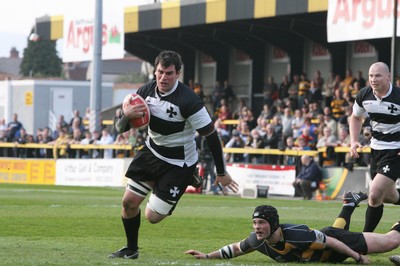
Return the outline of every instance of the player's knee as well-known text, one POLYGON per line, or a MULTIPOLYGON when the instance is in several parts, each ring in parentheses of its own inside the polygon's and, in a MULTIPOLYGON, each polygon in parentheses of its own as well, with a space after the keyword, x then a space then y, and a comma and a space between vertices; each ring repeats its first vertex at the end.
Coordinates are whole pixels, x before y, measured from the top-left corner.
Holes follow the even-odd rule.
POLYGON ((126 213, 130 213, 133 212, 138 209, 138 208, 132 198, 126 197, 125 196, 122 200, 122 205, 123 209, 126 213))
POLYGON ((370 192, 369 196, 368 197, 368 204, 371 206, 375 207, 380 205, 383 204, 383 196, 379 194, 381 193, 370 192))
POLYGON ((166 216, 165 215, 161 215, 147 208, 146 207, 145 216, 145 217, 149 223, 154 224, 156 224, 163 220, 166 216))
POLYGON ((151 223, 157 223, 164 219, 166 217, 171 214, 174 205, 161 199, 156 195, 152 194, 149 199, 148 204, 147 202, 145 216, 147 220, 151 223))
POLYGON ((123 199, 122 202, 122 206, 125 211, 129 210, 130 208, 131 210, 131 204, 129 200, 123 199))
POLYGON ((122 203, 122 213, 126 214, 127 216, 129 213, 133 213, 134 209, 132 203, 128 200, 123 200, 122 203))

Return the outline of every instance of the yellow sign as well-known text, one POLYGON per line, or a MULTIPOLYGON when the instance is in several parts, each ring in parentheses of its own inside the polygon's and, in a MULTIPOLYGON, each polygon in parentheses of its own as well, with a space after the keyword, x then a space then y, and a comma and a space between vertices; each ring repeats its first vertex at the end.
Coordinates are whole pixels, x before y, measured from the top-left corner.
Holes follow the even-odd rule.
POLYGON ((33 104, 33 93, 32 91, 28 91, 26 92, 25 93, 25 105, 30 106, 33 104))
POLYGON ((38 160, 0 159, 0 183, 7 183, 30 184, 49 184, 55 185, 55 160, 44 160, 46 159, 38 160))

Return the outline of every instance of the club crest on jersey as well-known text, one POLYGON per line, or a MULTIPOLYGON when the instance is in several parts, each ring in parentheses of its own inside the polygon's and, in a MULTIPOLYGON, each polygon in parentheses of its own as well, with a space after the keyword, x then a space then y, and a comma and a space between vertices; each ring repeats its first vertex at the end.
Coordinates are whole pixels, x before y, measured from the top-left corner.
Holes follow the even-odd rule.
POLYGON ((166 113, 169 114, 169 117, 172 118, 178 114, 176 113, 178 112, 174 111, 174 107, 170 106, 169 109, 166 110, 166 113))
POLYGON ((179 193, 180 192, 178 188, 179 187, 174 187, 174 189, 170 189, 170 194, 173 196, 171 197, 176 197, 179 193))
POLYGON ((384 173, 386 173, 390 171, 389 165, 385 165, 387 166, 383 167, 383 169, 382 169, 384 173))
POLYGON ((388 111, 389 109, 391 114, 392 112, 392 114, 397 111, 399 110, 394 106, 396 105, 390 104, 392 105, 388 106, 388 111))

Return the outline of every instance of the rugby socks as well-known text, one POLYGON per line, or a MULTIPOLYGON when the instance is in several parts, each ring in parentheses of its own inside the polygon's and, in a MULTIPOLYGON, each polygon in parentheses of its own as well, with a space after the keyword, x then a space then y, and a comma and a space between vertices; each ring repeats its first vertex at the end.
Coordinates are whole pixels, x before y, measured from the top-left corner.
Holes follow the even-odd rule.
POLYGON ((351 217, 352 214, 355 209, 355 206, 343 206, 339 215, 332 226, 336 228, 340 228, 345 230, 349 230, 350 225, 351 217))
POLYGON ((369 205, 368 206, 366 211, 365 220, 365 224, 363 232, 373 232, 379 223, 381 219, 382 218, 384 205, 383 204, 377 207, 373 207, 369 205))
POLYGON ((139 211, 138 215, 132 218, 122 218, 123 223, 127 240, 127 244, 128 248, 132 251, 134 251, 138 250, 138 236, 141 218, 141 212, 139 211))

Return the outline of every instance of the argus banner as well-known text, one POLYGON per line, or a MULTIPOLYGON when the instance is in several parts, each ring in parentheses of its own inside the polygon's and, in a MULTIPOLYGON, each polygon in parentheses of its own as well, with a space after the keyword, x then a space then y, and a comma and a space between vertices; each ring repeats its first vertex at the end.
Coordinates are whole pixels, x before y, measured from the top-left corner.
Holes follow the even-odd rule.
MULTIPOLYGON (((393 36, 394 24, 394 8, 395 0, 329 0, 327 23, 327 28, 328 42, 335 42, 370 39, 383 38, 387 38, 393 36)), ((399 18, 397 21, 397 36, 399 36, 399 18)), ((399 10, 397 10, 397 17, 399 17, 399 10)), ((398 0, 398 7, 400 7, 399 0, 398 0)))
MULTIPOLYGON (((64 32, 63 51, 63 62, 91 61, 93 57, 95 13, 94 2, 96 1, 81 1, 85 8, 79 8, 72 12, 67 12, 64 16, 64 24, 63 28, 64 32)), ((119 1, 103 0, 102 33, 102 60, 113 59, 119 59, 124 57, 124 29, 123 4, 119 1)))

